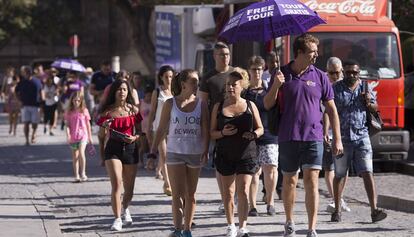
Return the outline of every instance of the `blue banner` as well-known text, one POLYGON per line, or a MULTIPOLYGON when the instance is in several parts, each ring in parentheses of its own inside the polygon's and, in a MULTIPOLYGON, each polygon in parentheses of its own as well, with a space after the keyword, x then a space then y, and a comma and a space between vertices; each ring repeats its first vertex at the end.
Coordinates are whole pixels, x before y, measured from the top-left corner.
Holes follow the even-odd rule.
POLYGON ((181 70, 181 35, 180 16, 177 16, 172 13, 156 12, 156 45, 155 43, 156 51, 156 65, 157 69, 163 65, 167 64, 171 66, 176 70, 181 70))

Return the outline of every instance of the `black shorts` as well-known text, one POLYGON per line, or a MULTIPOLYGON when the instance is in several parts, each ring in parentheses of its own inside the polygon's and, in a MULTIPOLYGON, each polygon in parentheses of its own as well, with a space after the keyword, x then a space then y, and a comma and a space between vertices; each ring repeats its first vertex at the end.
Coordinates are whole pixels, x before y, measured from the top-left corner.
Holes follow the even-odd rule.
POLYGON ((255 142, 251 142, 241 155, 235 155, 235 149, 232 147, 216 147, 215 152, 215 156, 214 163, 217 170, 221 175, 226 176, 242 174, 255 174, 259 168, 256 161, 257 157, 257 151, 255 142))
POLYGON ((57 108, 57 103, 54 104, 49 106, 45 105, 44 106, 44 118, 43 122, 46 124, 48 121, 50 126, 54 124, 55 116, 55 112, 57 108))
POLYGON ((105 160, 115 159, 119 159, 120 160, 122 164, 137 164, 139 159, 138 150, 134 142, 130 144, 113 139, 109 139, 105 147, 105 160))

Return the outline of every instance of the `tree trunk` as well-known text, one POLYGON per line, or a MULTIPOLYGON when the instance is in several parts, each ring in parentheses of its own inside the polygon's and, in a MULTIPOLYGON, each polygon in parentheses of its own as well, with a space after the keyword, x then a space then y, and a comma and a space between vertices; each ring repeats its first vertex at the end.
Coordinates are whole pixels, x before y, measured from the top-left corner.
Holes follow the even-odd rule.
POLYGON ((150 25, 151 17, 155 8, 151 6, 141 6, 143 5, 132 6, 129 0, 115 0, 116 4, 123 13, 130 23, 132 27, 133 31, 133 40, 137 51, 139 55, 145 63, 147 68, 150 73, 155 73, 155 48, 150 34, 154 33, 150 31, 150 25))

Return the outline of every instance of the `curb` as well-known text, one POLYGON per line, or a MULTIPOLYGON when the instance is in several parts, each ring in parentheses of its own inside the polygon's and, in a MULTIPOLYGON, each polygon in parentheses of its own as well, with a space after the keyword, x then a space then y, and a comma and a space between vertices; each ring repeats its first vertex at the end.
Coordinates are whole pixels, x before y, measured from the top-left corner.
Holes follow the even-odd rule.
POLYGON ((378 207, 389 209, 402 212, 410 213, 414 213, 414 201, 386 195, 378 195, 377 202, 378 207))
POLYGON ((403 174, 407 175, 414 176, 414 163, 409 161, 401 161, 397 163, 396 164, 396 168, 397 172, 403 174))

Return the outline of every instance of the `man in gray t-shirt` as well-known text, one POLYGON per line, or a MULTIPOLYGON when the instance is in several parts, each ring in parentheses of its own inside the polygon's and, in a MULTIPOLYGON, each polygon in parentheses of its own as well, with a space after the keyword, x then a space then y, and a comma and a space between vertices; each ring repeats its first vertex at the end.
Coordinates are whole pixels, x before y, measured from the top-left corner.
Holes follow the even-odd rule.
POLYGON ((199 93, 199 97, 203 100, 208 101, 210 112, 215 104, 223 100, 224 100, 225 89, 225 85, 226 79, 229 73, 233 71, 233 67, 229 66, 230 60, 230 52, 228 46, 221 42, 217 42, 214 47, 214 51, 215 69, 214 69, 203 76, 200 82, 199 93))
POLYGON ((200 96, 203 100, 206 99, 208 100, 209 109, 211 112, 214 105, 214 104, 219 103, 219 102, 224 100, 225 90, 225 82, 227 77, 232 70, 233 72, 233 68, 229 66, 228 70, 224 72, 220 72, 215 69, 209 72, 205 75, 203 77, 200 82, 200 96), (203 97, 205 96, 206 98, 203 97))
MULTIPOLYGON (((221 42, 217 42, 214 47, 214 51, 215 69, 209 72, 201 78, 198 94, 199 98, 204 101, 207 101, 209 106, 209 111, 211 112, 213 107, 215 104, 224 100, 225 92, 226 79, 229 74, 233 71, 233 67, 229 66, 230 60, 230 51, 227 45, 221 42)), ((216 177, 218 184, 219 189, 221 195, 223 191, 222 185, 221 176, 216 170, 216 177)), ((211 141, 210 146, 209 156, 212 157, 214 143, 211 141)), ((224 206, 222 202, 218 209, 222 213, 224 213, 224 206)))

